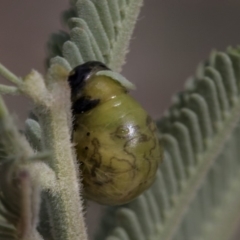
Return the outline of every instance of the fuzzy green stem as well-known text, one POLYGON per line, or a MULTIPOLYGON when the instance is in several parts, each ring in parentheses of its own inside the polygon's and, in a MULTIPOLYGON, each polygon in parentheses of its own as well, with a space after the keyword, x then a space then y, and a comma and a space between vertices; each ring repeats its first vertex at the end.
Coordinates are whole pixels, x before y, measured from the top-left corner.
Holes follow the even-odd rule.
POLYGON ((1 96, 0 97, 0 118, 6 117, 8 115, 8 111, 4 102, 1 96))
POLYGON ((18 227, 18 232, 20 232, 21 236, 20 240, 21 239, 24 240, 28 236, 32 229, 31 223, 33 216, 32 217, 31 204, 32 204, 31 193, 32 189, 31 188, 30 176, 28 172, 26 171, 22 171, 20 174, 19 178, 19 183, 21 187, 21 194, 20 203, 21 209, 19 226, 18 227))
POLYGON ((51 191, 48 197, 51 213, 50 213, 53 223, 53 234, 55 239, 60 240, 86 240, 87 238, 85 225, 83 215, 83 210, 79 193, 80 193, 80 188, 78 176, 78 169, 74 152, 72 148, 69 124, 70 114, 71 112, 70 93, 68 85, 66 80, 61 82, 54 79, 51 80, 53 81, 49 84, 51 93, 53 97, 53 101, 47 110, 38 112, 38 115, 40 122, 41 127, 42 125, 44 149, 52 151, 52 161, 49 163, 56 173, 57 181, 57 192, 51 191))
POLYGON ((5 67, 1 64, 0 65, 0 75, 1 75, 5 78, 13 83, 15 83, 17 85, 21 84, 22 82, 20 79, 5 67))
POLYGON ((54 171, 45 163, 41 161, 34 159, 29 158, 29 160, 33 160, 34 161, 29 164, 28 165, 28 170, 31 174, 33 181, 38 182, 41 187, 42 190, 48 191, 48 190, 52 191, 56 191, 57 184, 56 175, 54 171))
POLYGON ((18 94, 19 92, 18 88, 13 86, 9 86, 1 84, 0 85, 0 94, 18 94))

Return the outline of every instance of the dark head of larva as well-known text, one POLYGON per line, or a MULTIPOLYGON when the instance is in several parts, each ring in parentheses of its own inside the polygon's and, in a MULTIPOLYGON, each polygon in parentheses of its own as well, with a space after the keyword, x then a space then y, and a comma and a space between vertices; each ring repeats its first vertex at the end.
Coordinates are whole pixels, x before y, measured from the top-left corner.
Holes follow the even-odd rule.
POLYGON ((106 65, 100 62, 96 61, 90 61, 76 67, 70 72, 68 80, 71 90, 71 95, 75 97, 84 86, 87 79, 93 74, 99 71, 104 70, 110 70, 106 65))

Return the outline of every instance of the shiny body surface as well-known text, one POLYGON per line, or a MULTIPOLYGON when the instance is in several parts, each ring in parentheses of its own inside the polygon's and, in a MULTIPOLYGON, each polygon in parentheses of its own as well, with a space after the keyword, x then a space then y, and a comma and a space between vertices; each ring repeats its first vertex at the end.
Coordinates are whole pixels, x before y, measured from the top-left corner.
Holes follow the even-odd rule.
POLYGON ((99 101, 96 106, 85 112, 75 114, 75 130, 73 134, 73 141, 75 145, 83 179, 84 193, 86 197, 102 204, 113 205, 117 205, 127 203, 139 195, 153 183, 158 166, 162 158, 162 152, 157 135, 156 127, 154 123, 142 107, 127 93, 126 89, 118 82, 109 77, 92 75, 87 81, 85 86, 81 89, 81 96, 84 96, 91 100, 98 99, 99 101))

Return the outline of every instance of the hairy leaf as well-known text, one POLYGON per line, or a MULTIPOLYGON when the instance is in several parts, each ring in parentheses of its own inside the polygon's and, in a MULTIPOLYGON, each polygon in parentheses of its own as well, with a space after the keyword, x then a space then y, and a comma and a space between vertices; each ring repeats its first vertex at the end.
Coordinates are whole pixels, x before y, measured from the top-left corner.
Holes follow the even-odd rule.
MULTIPOLYGON (((159 130, 159 138, 164 146, 164 161, 159 167, 156 180, 153 186, 146 192, 131 203, 115 210, 115 227, 109 229, 110 225, 104 225, 101 234, 95 239, 107 239, 110 233, 109 239, 131 240, 140 239, 159 239, 163 240, 172 239, 176 240, 209 239, 229 239, 234 228, 239 220, 240 204, 240 180, 239 176, 240 168, 240 150, 239 146, 240 136, 240 48, 228 48, 227 52, 213 52, 208 61, 197 69, 197 74, 187 82, 185 90, 173 98, 173 104, 163 118, 157 122, 159 130)), ((103 221, 108 218, 109 213, 105 214, 103 221)))
POLYGON ((52 63, 59 62, 59 58, 64 58, 68 63, 72 68, 87 61, 97 60, 106 63, 113 71, 120 71, 125 59, 133 29, 143 0, 108 0, 104 1, 94 0, 79 0, 77 1, 72 1, 72 6, 70 10, 66 11, 63 15, 64 22, 67 22, 70 28, 70 32, 69 34, 61 32, 58 34, 53 34, 48 45, 50 58, 52 57, 59 56, 52 59, 52 63))

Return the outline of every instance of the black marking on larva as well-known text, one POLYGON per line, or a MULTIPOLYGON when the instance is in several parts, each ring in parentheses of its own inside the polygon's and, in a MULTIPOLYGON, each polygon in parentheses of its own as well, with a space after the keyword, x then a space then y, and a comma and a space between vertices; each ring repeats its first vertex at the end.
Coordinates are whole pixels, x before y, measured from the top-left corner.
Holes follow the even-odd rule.
MULTIPOLYGON (((126 153, 133 158, 133 162, 135 166, 136 164, 136 156, 134 154, 127 150, 127 146, 128 148, 132 141, 133 141, 137 138, 139 137, 135 137, 133 138, 129 139, 131 140, 126 141, 123 147, 124 152, 126 153)), ((130 147, 131 149, 131 146, 130 147)))
POLYGON ((93 146, 93 153, 89 160, 89 162, 91 162, 92 163, 91 174, 93 177, 96 177, 96 169, 99 168, 100 168, 102 161, 102 157, 100 153, 99 154, 100 143, 98 139, 96 138, 94 138, 91 142, 93 146))
POLYGON ((86 80, 90 78, 91 76, 99 71, 104 70, 110 70, 106 65, 100 62, 96 61, 90 61, 83 64, 79 65, 73 69, 70 73, 68 78, 68 82, 70 86, 71 90, 71 95, 73 99, 76 98, 79 93, 84 87, 86 83, 86 80))
POLYGON ((143 142, 147 142, 152 138, 149 137, 145 134, 140 134, 138 137, 138 141, 136 142, 140 143, 143 142))
POLYGON ((108 178, 108 179, 103 181, 95 180, 93 182, 95 185, 102 186, 109 183, 112 183, 114 181, 112 179, 108 178))
POLYGON ((148 115, 146 119, 146 125, 152 133, 156 133, 156 131, 157 129, 155 124, 151 117, 148 115))
POLYGON ((134 144, 142 142, 146 142, 150 140, 147 136, 148 135, 139 133, 140 126, 139 128, 139 126, 135 126, 135 128, 136 128, 138 132, 137 136, 135 136, 132 138, 126 141, 123 147, 124 152, 131 156, 133 158, 134 162, 135 165, 136 163, 136 156, 131 152, 127 150, 127 147, 130 147, 131 149, 131 143, 135 142, 134 143, 134 144))
POLYGON ((148 176, 151 170, 151 164, 152 166, 151 161, 146 155, 146 154, 145 152, 143 158, 148 162, 149 166, 148 170, 147 175, 148 176))
POLYGON ((157 146, 157 142, 156 138, 152 138, 153 142, 153 147, 151 147, 149 151, 149 155, 153 157, 153 154, 152 154, 154 150, 155 150, 157 146))
POLYGON ((94 184, 99 186, 103 186, 105 184, 103 182, 97 181, 96 180, 92 182, 94 183, 94 184))
POLYGON ((112 169, 112 173, 116 174, 120 174, 130 172, 133 170, 139 171, 138 170, 138 169, 136 165, 137 164, 131 163, 128 159, 113 157, 110 160, 110 169, 112 169), (120 171, 115 168, 112 168, 111 166, 113 161, 125 162, 129 165, 129 169, 124 170, 120 171))
POLYGON ((94 108, 100 103, 100 99, 92 99, 88 97, 84 96, 77 99, 72 105, 72 111, 73 115, 85 113, 86 112, 93 109, 94 108))
POLYGON ((86 132, 88 133, 85 135, 90 136, 90 132, 86 132))
POLYGON ((87 146, 83 149, 88 150, 89 148, 87 146))
POLYGON ((151 150, 149 152, 150 156, 153 156, 152 153, 156 148, 157 147, 157 143, 156 130, 157 130, 155 125, 151 118, 149 117, 151 116, 147 116, 146 121, 146 125, 149 130, 152 134, 153 136, 149 138, 153 140, 153 147, 149 149, 151 150))

